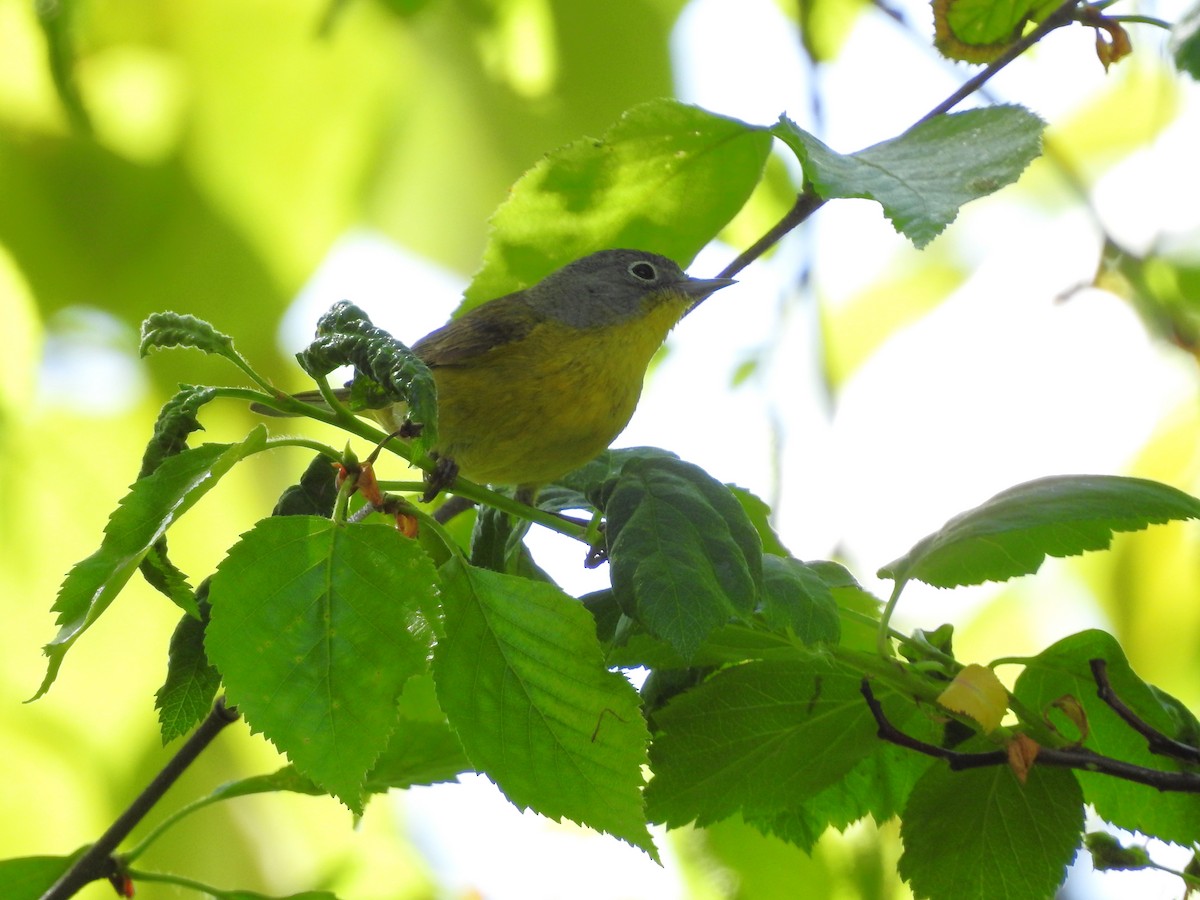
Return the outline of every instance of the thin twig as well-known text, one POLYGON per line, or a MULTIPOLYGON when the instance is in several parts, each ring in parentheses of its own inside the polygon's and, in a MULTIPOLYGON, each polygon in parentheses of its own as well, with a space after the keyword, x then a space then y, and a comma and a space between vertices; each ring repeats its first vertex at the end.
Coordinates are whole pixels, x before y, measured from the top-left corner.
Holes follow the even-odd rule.
POLYGON ((1170 757, 1191 763, 1200 763, 1200 748, 1178 741, 1161 732, 1142 719, 1127 706, 1115 693, 1108 678, 1106 661, 1102 659, 1090 659, 1089 664, 1096 684, 1099 698, 1109 706, 1134 730, 1147 739, 1149 750, 1153 753, 1170 757))
MULTIPOLYGON (((1074 18, 1075 10, 1082 0, 1066 0, 1035 28, 1008 47, 1002 54, 917 121, 914 127, 947 112, 980 88, 1006 66, 1052 31, 1069 24, 1074 18)), ((807 186, 798 196, 793 206, 776 225, 720 272, 718 277, 733 277, 761 256, 784 236, 807 219, 826 202, 807 186)))
MULTIPOLYGON (((1165 772, 1124 762, 1082 748, 1060 749, 1039 745, 1036 761, 1037 765, 1045 765, 1103 774, 1166 791, 1181 793, 1200 793, 1200 775, 1180 772, 1165 772)), ((878 726, 877 735, 881 739, 932 757, 946 760, 952 770, 956 771, 1010 764, 1006 750, 965 753, 948 749, 917 739, 899 730, 888 720, 867 679, 862 680, 861 691, 878 726)))
POLYGON ((1035 28, 1008 47, 1003 53, 926 114, 915 124, 920 124, 947 112, 973 93, 1010 63, 1052 31, 1069 24, 1073 20, 1075 11, 1081 0, 1066 0, 1035 28))
POLYGON ((807 188, 798 195, 793 206, 779 222, 719 273, 718 277, 726 278, 735 276, 777 243, 782 237, 802 223, 826 202, 807 188))
POLYGON ((112 853, 187 768, 225 727, 238 719, 236 708, 225 707, 224 698, 218 698, 208 716, 140 794, 106 831, 42 896, 40 900, 64 900, 73 896, 84 886, 93 881, 108 877, 116 872, 117 866, 112 853))

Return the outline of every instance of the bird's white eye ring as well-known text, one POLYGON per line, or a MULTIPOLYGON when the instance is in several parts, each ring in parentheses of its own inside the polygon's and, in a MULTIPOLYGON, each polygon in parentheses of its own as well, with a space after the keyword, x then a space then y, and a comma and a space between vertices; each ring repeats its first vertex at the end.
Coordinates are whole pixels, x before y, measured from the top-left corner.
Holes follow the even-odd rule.
POLYGON ((658 277, 658 273, 656 268, 652 263, 645 261, 638 261, 631 264, 628 268, 628 272, 641 281, 648 283, 655 281, 658 277))

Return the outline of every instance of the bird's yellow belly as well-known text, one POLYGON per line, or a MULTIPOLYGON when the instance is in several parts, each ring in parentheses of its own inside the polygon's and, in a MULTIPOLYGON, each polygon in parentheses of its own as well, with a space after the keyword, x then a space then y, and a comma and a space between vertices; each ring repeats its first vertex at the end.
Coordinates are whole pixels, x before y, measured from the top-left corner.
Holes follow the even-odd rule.
POLYGON ((625 428, 636 406, 649 360, 681 312, 669 303, 660 315, 657 309, 646 319, 597 331, 583 331, 556 326, 541 326, 519 343, 498 348, 464 366, 444 366, 433 369, 439 397, 439 431, 438 452, 455 460, 463 477, 483 483, 533 485, 548 483, 597 455, 625 428))

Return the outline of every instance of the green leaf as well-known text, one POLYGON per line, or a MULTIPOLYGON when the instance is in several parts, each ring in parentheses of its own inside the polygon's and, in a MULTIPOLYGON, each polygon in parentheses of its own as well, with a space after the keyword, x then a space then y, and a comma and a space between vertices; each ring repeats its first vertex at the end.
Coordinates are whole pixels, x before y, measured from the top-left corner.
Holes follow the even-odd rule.
POLYGON ((231 703, 303 772, 355 811, 361 812, 364 778, 387 743, 396 721, 395 703, 407 678, 424 670, 431 637, 423 615, 435 598, 436 572, 419 546, 386 526, 370 524, 341 525, 319 517, 289 516, 262 520, 233 547, 213 577, 210 590, 211 615, 206 642, 208 656, 222 674, 231 703))
MULTIPOLYGON (((1050 713, 1053 702, 1067 695, 1079 702, 1086 717, 1087 735, 1082 746, 1106 756, 1161 771, 1197 771, 1171 759, 1150 753, 1145 738, 1134 731, 1097 695, 1097 687, 1088 662, 1094 658, 1106 660, 1109 680, 1117 696, 1147 723, 1173 738, 1187 740, 1191 725, 1180 721, 1173 707, 1165 705, 1155 692, 1132 671, 1116 639, 1100 630, 1089 630, 1064 638, 1028 662, 1014 685, 1014 695, 1032 710, 1050 713)), ((1168 792, 1106 776, 1080 771, 1076 774, 1087 802, 1093 805, 1099 815, 1119 827, 1186 845, 1200 833, 1200 795, 1168 792)), ((1075 735, 1064 722, 1063 731, 1074 739, 1075 735)))
POLYGON ((167 678, 155 695, 163 745, 190 731, 209 713, 221 680, 220 673, 210 664, 204 649, 204 637, 209 607, 206 602, 202 607, 205 614, 203 621, 185 613, 177 626, 170 641, 167 678))
POLYGON ((783 116, 771 131, 795 152, 803 167, 805 179, 822 199, 863 198, 878 201, 895 228, 920 248, 927 244, 955 219, 961 206, 1015 181, 1028 164, 1040 154, 1043 123, 1037 116, 1019 106, 1001 106, 943 115, 917 125, 898 137, 849 155, 838 154, 783 116))
POLYGON ((272 512, 273 516, 308 515, 331 517, 337 494, 336 471, 332 461, 325 454, 317 453, 310 462, 301 476, 297 484, 289 486, 281 495, 272 512))
POLYGON ((288 765, 268 774, 249 777, 220 785, 195 804, 197 809, 218 802, 256 794, 276 792, 290 792, 314 796, 320 796, 328 793, 310 779, 298 772, 294 766, 288 765))
POLYGON ((431 722, 400 718, 397 723, 389 743, 368 775, 365 785, 368 792, 377 793, 393 789, 404 789, 416 785, 427 785, 453 781, 458 774, 471 770, 471 765, 458 738, 447 722, 431 722))
POLYGON ((4 894, 7 900, 38 900, 58 879, 88 849, 84 846, 69 856, 40 856, 13 858, 0 860, 0 882, 4 887, 4 894))
POLYGON ((782 813, 804 803, 845 776, 858 762, 876 749, 876 724, 860 693, 861 675, 820 657, 801 661, 747 663, 722 670, 698 687, 676 698, 654 718, 662 732, 650 749, 655 776, 646 790, 651 819, 675 827, 693 821, 702 826, 740 811, 749 820, 782 813))
POLYGON ((206 353, 221 356, 240 363, 240 358, 235 349, 232 338, 218 331, 209 323, 191 315, 167 311, 150 314, 142 323, 139 355, 145 357, 151 350, 183 347, 198 349, 206 353))
POLYGON ((409 678, 398 705, 399 719, 388 745, 367 777, 366 788, 373 793, 420 784, 432 784, 453 780, 459 773, 471 770, 471 765, 437 700, 432 672, 409 678))
POLYGON ((805 566, 817 573, 829 588, 839 610, 840 645, 846 648, 866 650, 875 652, 878 624, 884 604, 878 598, 863 588, 843 565, 830 561, 808 561, 805 566), (851 614, 843 617, 843 613, 851 614))
POLYGON ((204 430, 197 417, 198 409, 212 400, 215 395, 215 388, 189 385, 181 385, 179 391, 163 405, 157 418, 152 436, 144 452, 141 468, 138 477, 142 478, 154 471, 163 460, 186 449, 188 436, 195 431, 204 430))
POLYGON ((257 425, 242 442, 234 444, 208 444, 168 457, 151 475, 136 481, 110 517, 99 549, 69 571, 52 608, 57 613, 58 635, 43 649, 49 660, 47 673, 33 700, 43 696, 54 681, 66 652, 112 603, 145 556, 171 525, 200 499, 238 462, 265 447, 266 429, 257 425))
POLYGON ((1082 792, 1071 771, 1034 765, 1024 786, 1006 765, 956 772, 942 764, 932 765, 914 788, 902 816, 901 835, 905 848, 898 867, 917 897, 950 898, 957 900, 1038 900, 1053 896, 1081 842, 1084 817, 1082 792))
POLYGON ((827 643, 836 644, 840 637, 840 621, 836 602, 830 589, 817 572, 798 560, 771 555, 763 555, 763 597, 761 610, 767 625, 778 630, 789 629, 806 644, 827 643))
POLYGON ((772 510, 766 502, 749 490, 735 485, 728 485, 729 489, 741 506, 758 533, 762 543, 764 553, 785 557, 791 556, 772 527, 770 520, 772 510))
POLYGON ((1170 47, 1176 66, 1179 70, 1188 74, 1195 80, 1200 80, 1200 3, 1196 3, 1181 16, 1171 29, 1170 47))
POLYGON ((626 614, 640 622, 652 634, 669 642, 687 660, 715 627, 754 610, 762 584, 762 549, 758 535, 730 490, 695 465, 672 459, 637 459, 625 464, 611 491, 605 509, 613 590, 626 614))
MULTIPOLYGON (((809 853, 829 827, 841 830, 869 815, 880 825, 902 811, 914 786, 931 764, 929 758, 889 743, 877 741, 872 752, 858 761, 847 774, 802 803, 769 817, 749 820, 759 830, 788 841, 809 853)), ((893 723, 908 733, 934 741, 940 740, 941 735, 932 721, 908 703, 906 717, 893 723)))
POLYGON ((169 558, 167 550, 167 540, 164 535, 149 549, 139 565, 139 569, 148 584, 167 597, 189 616, 198 617, 199 611, 195 593, 188 584, 187 577, 169 558))
POLYGON ((527 287, 565 264, 602 248, 628 248, 657 252, 686 266, 741 208, 759 181, 772 142, 764 129, 663 98, 643 104, 626 112, 600 140, 585 137, 548 155, 520 178, 493 217, 482 267, 467 290, 462 311, 499 296, 527 287))
MULTIPOLYGON (((322 377, 343 365, 353 365, 357 382, 362 376, 383 392, 373 391, 375 406, 382 406, 389 402, 406 402, 410 420, 423 426, 417 442, 424 449, 434 445, 437 437, 436 390, 432 374, 424 362, 405 345, 372 323, 366 313, 348 301, 340 301, 318 320, 315 340, 296 357, 302 368, 314 378, 322 377)), ((357 389, 359 393, 367 389, 360 385, 357 389)))
MULTIPOLYGON (((677 454, 656 447, 642 446, 604 451, 588 463, 564 475, 556 482, 555 487, 564 492, 561 496, 556 494, 558 509, 579 508, 604 509, 608 496, 618 477, 627 464, 640 459, 679 459, 677 454), (579 496, 574 503, 566 499, 571 492, 579 496)), ((539 492, 539 506, 542 496, 539 492)))
POLYGON ((470 547, 470 562, 473 566, 516 575, 522 562, 528 555, 523 542, 531 523, 524 519, 515 519, 504 512, 491 507, 480 507, 475 520, 470 547))
POLYGON ((949 520, 942 528, 921 540, 907 554, 880 569, 880 577, 903 581, 914 578, 940 588, 1003 580, 1035 572, 1047 556, 1064 557, 1109 547, 1114 532, 1136 531, 1153 524, 1200 517, 1200 501, 1170 486, 1144 479, 1097 475, 1068 475, 1039 479, 1005 490, 979 506, 949 520))
POLYGON ((435 648, 434 671, 438 698, 474 767, 495 781, 516 807, 530 808, 557 821, 564 817, 615 836, 657 856, 643 817, 641 793, 648 735, 635 690, 624 677, 606 668, 591 615, 579 603, 552 586, 475 568, 455 559, 442 568, 445 635, 435 648))
POLYGON ((1021 36, 1022 28, 1036 3, 1030 0, 940 0, 933 7, 935 31, 935 45, 942 54, 950 59, 975 63, 991 62, 1021 36))

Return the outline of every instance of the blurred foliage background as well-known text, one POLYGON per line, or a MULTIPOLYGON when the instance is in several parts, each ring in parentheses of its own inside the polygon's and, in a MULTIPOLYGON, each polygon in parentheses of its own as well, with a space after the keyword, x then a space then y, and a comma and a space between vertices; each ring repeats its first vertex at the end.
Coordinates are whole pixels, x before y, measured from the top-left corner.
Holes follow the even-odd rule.
MULTIPOLYGON (((165 647, 177 611, 137 583, 75 651, 49 697, 26 707, 44 671, 39 647, 54 634, 49 607, 64 571, 94 550, 108 513, 134 475, 157 408, 180 383, 223 383, 230 372, 195 353, 136 359, 137 325, 147 313, 169 308, 214 321, 262 371, 291 386, 296 372, 276 341, 280 318, 341 237, 364 228, 465 277, 477 266, 489 216, 513 181, 548 149, 604 130, 634 103, 679 92, 681 0, 238 0, 0 0, 0 305, 4 318, 0 389, 0 731, 7 777, 0 792, 0 848, 5 856, 65 853, 97 836, 164 761, 151 698, 165 671, 165 647)), ((923 255, 908 249, 872 211, 827 212, 781 256, 773 295, 760 298, 781 328, 800 307, 815 325, 813 365, 830 423, 860 373, 894 350, 897 338, 960 294, 1026 216, 1085 231, 1083 281, 1101 267, 1105 285, 1142 316, 1121 326, 1157 337, 1151 365, 1173 372, 1165 382, 1112 383, 1104 362, 1063 396, 1064 416, 1091 390, 1085 414, 1102 417, 1115 396, 1166 382, 1170 396, 1133 400, 1158 416, 1113 467, 1199 492, 1194 364, 1198 250, 1194 176, 1182 169, 1106 182, 1182 121, 1196 123, 1196 92, 1179 88, 1167 62, 1152 49, 1104 77, 1095 61, 1076 54, 1077 93, 1042 107, 1036 63, 1003 85, 1009 98, 1029 103, 1052 122, 1047 155, 1016 188, 982 203, 923 255), (1131 192, 1166 201, 1141 233, 1123 229, 1131 192), (836 268, 850 259, 864 270, 849 280, 836 268)), ((1200 606, 1196 529, 1177 526, 1120 538, 1114 552, 1086 558, 939 616, 958 624, 964 659, 1035 651, 1051 638, 1094 623, 1115 631, 1141 675, 1200 705, 1200 606)), ((410 842, 403 804, 374 803, 358 828, 333 801, 275 795, 216 806, 153 849, 143 866, 207 876, 215 882, 280 893, 325 886, 350 899, 437 896, 438 876, 410 842)), ((922 7, 906 10, 917 24, 908 32, 854 0, 779 5, 781 33, 749 35, 768 49, 783 34, 808 66, 804 85, 781 86, 805 128, 857 117, 842 151, 886 138, 912 122, 964 76, 931 60, 922 7), (820 111, 821 86, 852 76, 865 79, 855 108, 820 111), (856 51, 863 34, 885 28, 896 54, 882 60, 856 51), (904 88, 888 73, 902 71, 908 54, 920 55, 932 79, 904 88)), ((729 822, 679 844, 681 896, 789 896, 798 878, 827 896, 896 896, 894 830, 822 845, 814 860, 729 822)), ((210 572, 234 537, 265 513, 304 461, 255 458, 194 513, 173 542, 175 560, 191 573, 210 572)), ((177 805, 222 781, 271 769, 279 762, 263 743, 243 733, 224 735, 167 797, 177 805)), ((912 527, 876 516, 892 542, 869 570, 943 519, 1014 481, 1001 466, 959 505, 922 505, 919 487, 894 493, 894 504, 921 507, 912 527)), ((836 517, 822 519, 820 502, 788 543, 804 557, 854 550, 859 498, 848 491, 836 517)), ((741 250, 786 208, 795 176, 779 161, 728 237, 741 250)), ((873 456, 905 460, 894 445, 922 440, 885 416, 877 440, 841 461, 845 481, 883 501, 873 456)), ((779 351, 765 330, 755 351, 732 359, 704 348, 722 380, 755 391, 779 351)), ((241 437, 253 418, 245 409, 206 410, 210 439, 241 437)), ((740 479, 779 497, 789 454, 740 479)), ((693 50, 692 66, 720 68, 721 43, 693 50)), ((1021 403, 991 412, 995 431, 1016 426, 1021 403)), ((934 407, 929 420, 955 418, 932 394, 909 400, 934 407)), ((1029 264, 1010 246, 1001 254, 1010 271, 1029 264)), ((1015 346, 1001 364, 1023 367, 1029 351, 1015 346)), ((931 440, 925 457, 965 450, 931 440)), ((141 898, 179 896, 173 889, 145 886, 141 898)), ((1075 460, 1053 455, 1037 476, 1075 460)), ((750 99, 759 88, 751 70, 741 91, 750 99)), ((797 479, 808 484, 829 477, 820 468, 797 479)), ((753 119, 752 106, 716 110, 753 119)), ((1053 42, 1038 51, 1043 57, 1069 50, 1053 42)), ((84 897, 110 896, 107 885, 94 885, 84 897)), ((1070 304, 1100 303, 1085 289, 1070 304)))

